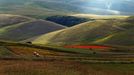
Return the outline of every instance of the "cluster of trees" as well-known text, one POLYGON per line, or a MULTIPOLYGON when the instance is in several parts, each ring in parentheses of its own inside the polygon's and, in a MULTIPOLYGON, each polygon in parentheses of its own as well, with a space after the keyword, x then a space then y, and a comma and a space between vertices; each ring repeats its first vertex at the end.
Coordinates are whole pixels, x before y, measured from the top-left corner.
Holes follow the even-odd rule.
POLYGON ((85 22, 92 20, 94 19, 81 18, 72 16, 49 16, 51 17, 47 17, 46 20, 54 22, 59 24, 64 25, 69 27, 72 26, 85 22))

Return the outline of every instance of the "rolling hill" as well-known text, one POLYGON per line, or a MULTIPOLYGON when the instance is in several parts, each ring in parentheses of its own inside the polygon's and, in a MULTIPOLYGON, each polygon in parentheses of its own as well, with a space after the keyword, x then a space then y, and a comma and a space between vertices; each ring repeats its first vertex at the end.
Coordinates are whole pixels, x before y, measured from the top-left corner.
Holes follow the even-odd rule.
POLYGON ((95 43, 104 44, 111 44, 115 45, 113 44, 120 45, 124 45, 125 47, 125 45, 129 46, 133 46, 134 42, 134 38, 133 40, 134 36, 134 32, 133 34, 134 28, 134 26, 132 29, 122 32, 111 35, 106 37, 102 39, 98 39, 100 40, 95 41, 95 43))
POLYGON ((49 32, 65 28, 66 27, 55 23, 54 23, 47 21, 44 20, 31 18, 23 16, 13 15, 5 14, 1 14, 3 15, 0 15, 0 39, 3 40, 18 41, 24 40, 27 39, 41 35, 49 32))
POLYGON ((134 22, 134 18, 133 17, 129 17, 129 18, 124 19, 120 20, 122 19, 105 20, 95 20, 97 21, 83 23, 69 28, 61 30, 46 34, 47 35, 42 35, 42 36, 34 40, 33 42, 37 44, 41 44, 56 45, 73 45, 86 44, 84 45, 93 44, 102 44, 119 45, 133 45, 134 43, 133 39, 132 39, 134 35, 132 31, 133 31, 134 25, 133 20, 134 22))
POLYGON ((10 25, 15 24, 22 22, 25 22, 31 19, 31 18, 26 17, 17 15, 4 14, 0 14, 0 28, 10 25))

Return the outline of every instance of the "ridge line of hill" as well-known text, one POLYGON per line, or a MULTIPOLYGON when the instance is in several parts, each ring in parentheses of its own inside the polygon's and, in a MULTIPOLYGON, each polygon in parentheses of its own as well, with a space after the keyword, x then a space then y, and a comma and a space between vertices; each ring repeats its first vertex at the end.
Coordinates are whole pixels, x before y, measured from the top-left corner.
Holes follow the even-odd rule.
POLYGON ((29 20, 29 21, 17 23, 18 24, 14 24, 4 27, 0 28, 0 33, 4 34, 3 33, 3 30, 5 32, 6 31, 7 33, 8 29, 9 29, 18 27, 24 24, 29 23, 35 20, 29 20))

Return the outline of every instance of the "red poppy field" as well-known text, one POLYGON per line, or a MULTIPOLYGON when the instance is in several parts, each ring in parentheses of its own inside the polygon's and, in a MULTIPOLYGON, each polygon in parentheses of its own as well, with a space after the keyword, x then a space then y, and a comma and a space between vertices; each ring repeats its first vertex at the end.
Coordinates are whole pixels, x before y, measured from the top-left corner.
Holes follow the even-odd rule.
POLYGON ((87 49, 107 49, 111 47, 105 46, 101 46, 97 45, 99 46, 95 45, 71 45, 69 46, 63 46, 66 48, 74 48, 87 49))

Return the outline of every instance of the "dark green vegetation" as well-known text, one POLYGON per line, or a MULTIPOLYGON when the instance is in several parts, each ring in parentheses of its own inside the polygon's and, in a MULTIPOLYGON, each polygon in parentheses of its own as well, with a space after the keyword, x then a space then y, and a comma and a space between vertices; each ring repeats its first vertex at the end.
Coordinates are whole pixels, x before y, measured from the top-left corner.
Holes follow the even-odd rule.
POLYGON ((3 40, 18 41, 27 40, 25 39, 33 38, 39 36, 43 34, 45 34, 49 32, 56 31, 54 30, 59 30, 64 28, 66 27, 58 24, 43 20, 31 18, 23 16, 16 15, 2 14, 0 16, 0 39, 3 40))
POLYGON ((69 28, 60 30, 55 32, 50 33, 37 38, 38 39, 34 40, 34 43, 41 44, 58 45, 75 45, 79 44, 78 45, 82 44, 85 45, 92 44, 109 45, 116 45, 129 46, 133 46, 134 42, 134 38, 133 40, 134 34, 133 32, 134 28, 134 18, 132 17, 128 17, 130 18, 123 19, 119 19, 103 20, 97 20, 90 22, 83 23, 69 28))
POLYGON ((46 20, 54 22, 59 24, 64 25, 69 27, 72 26, 85 22, 89 21, 93 21, 95 19, 89 19, 76 17, 70 16, 49 16, 51 17, 47 17, 46 20))

